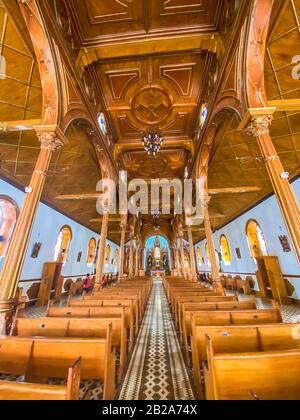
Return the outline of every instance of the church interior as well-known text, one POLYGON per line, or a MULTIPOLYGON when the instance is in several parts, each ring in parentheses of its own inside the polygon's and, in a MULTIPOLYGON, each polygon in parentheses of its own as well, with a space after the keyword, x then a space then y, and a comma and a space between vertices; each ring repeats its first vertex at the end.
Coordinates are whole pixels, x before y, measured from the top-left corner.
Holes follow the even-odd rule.
POLYGON ((0 0, 0 400, 208 401, 225 400, 300 400, 300 0, 0 0), (202 217, 193 217, 189 205, 178 212, 178 188, 191 182, 193 206, 201 203, 202 217), (136 195, 134 185, 141 185, 137 211, 129 211, 136 195), (166 185, 171 185, 167 212, 163 202, 166 185), (154 199, 148 191, 158 185, 158 196, 154 199), (99 198, 103 192, 103 212, 99 211, 99 198), (196 192, 198 183, 202 187, 200 197, 196 192), (126 180, 125 200, 121 187, 126 180))

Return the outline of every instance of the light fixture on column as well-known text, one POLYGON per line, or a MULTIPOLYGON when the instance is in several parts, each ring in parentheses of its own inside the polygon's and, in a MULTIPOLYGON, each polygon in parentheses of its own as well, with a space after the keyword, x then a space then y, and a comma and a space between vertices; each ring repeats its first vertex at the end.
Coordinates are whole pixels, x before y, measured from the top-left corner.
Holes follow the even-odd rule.
POLYGON ((159 153, 164 142, 164 140, 162 136, 156 132, 150 132, 148 133, 143 135, 142 140, 141 138, 141 143, 144 148, 145 152, 150 156, 152 155, 154 156, 158 153, 159 153))

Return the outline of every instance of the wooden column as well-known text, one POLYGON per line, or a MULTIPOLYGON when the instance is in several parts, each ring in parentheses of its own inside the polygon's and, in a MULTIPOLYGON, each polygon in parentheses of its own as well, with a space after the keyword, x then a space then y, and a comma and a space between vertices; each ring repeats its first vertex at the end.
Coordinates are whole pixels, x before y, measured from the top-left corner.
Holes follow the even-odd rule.
POLYGON ((138 277, 139 275, 139 267, 140 251, 140 247, 138 239, 136 242, 136 251, 135 268, 135 277, 138 277))
POLYGON ((133 266, 134 262, 133 247, 133 238, 131 238, 130 241, 129 258, 129 278, 132 278, 133 276, 133 266))
POLYGON ((219 270, 219 265, 217 260, 214 242, 212 230, 210 221, 209 212, 209 207, 210 197, 206 197, 205 199, 204 210, 204 222, 207 242, 208 246, 208 250, 211 263, 212 273, 212 278, 216 291, 223 291, 223 287, 221 283, 220 275, 219 270))
POLYGON ((105 248, 107 239, 107 235, 109 219, 109 212, 105 211, 103 215, 99 246, 99 249, 96 264, 96 277, 95 281, 94 290, 96 292, 100 291, 101 287, 101 281, 103 273, 104 262, 105 254, 105 248))
POLYGON ((293 245, 298 262, 300 265, 300 211, 298 202, 296 196, 288 179, 284 175, 285 172, 283 166, 271 139, 270 132, 270 127, 273 117, 270 115, 260 115, 256 117, 253 117, 252 121, 247 130, 247 134, 256 136, 262 155, 265 159, 266 167, 280 208, 293 245))
POLYGON ((145 272, 145 261, 144 254, 145 248, 141 248, 140 251, 140 269, 144 274, 145 272))
POLYGON ((184 240, 182 236, 181 235, 179 239, 180 241, 180 252, 181 268, 182 276, 186 277, 185 263, 184 252, 184 240))
POLYGON ((119 281, 121 281, 123 279, 124 275, 124 268, 125 250, 126 231, 126 222, 122 222, 124 223, 121 223, 121 233, 120 250, 119 269, 119 281))
POLYGON ((192 231, 191 226, 187 225, 187 229, 189 242, 190 256, 190 263, 191 267, 192 275, 193 280, 197 280, 197 273, 196 268, 195 253, 194 248, 192 231))
POLYGON ((8 331, 15 308, 18 284, 23 266, 33 225, 36 215, 52 155, 52 153, 62 148, 63 142, 58 136, 55 127, 45 127, 36 129, 41 146, 40 152, 36 164, 29 186, 26 191, 26 196, 9 245, 0 278, 0 334, 8 331))
POLYGON ((176 241, 175 250, 175 270, 177 271, 177 275, 180 276, 179 259, 178 242, 179 241, 176 241))

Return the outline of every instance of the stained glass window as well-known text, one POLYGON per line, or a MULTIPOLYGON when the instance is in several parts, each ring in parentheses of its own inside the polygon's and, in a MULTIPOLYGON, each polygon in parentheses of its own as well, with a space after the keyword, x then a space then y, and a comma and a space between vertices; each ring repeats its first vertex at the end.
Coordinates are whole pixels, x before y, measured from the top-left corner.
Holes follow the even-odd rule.
POLYGON ((204 126, 208 113, 207 104, 204 104, 201 109, 200 118, 200 128, 202 129, 204 126))
POLYGON ((105 117, 103 113, 100 113, 98 119, 98 121, 101 131, 104 136, 107 134, 107 129, 105 117))

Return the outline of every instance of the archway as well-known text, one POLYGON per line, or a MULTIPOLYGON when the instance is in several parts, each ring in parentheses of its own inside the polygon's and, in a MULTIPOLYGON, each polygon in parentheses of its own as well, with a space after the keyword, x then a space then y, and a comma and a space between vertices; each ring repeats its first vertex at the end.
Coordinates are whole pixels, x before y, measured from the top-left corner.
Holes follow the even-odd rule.
POLYGON ((266 256, 268 255, 267 247, 263 232, 260 226, 257 221, 252 219, 247 224, 246 229, 246 233, 248 241, 249 249, 250 249, 251 257, 255 259, 259 257, 266 256))

